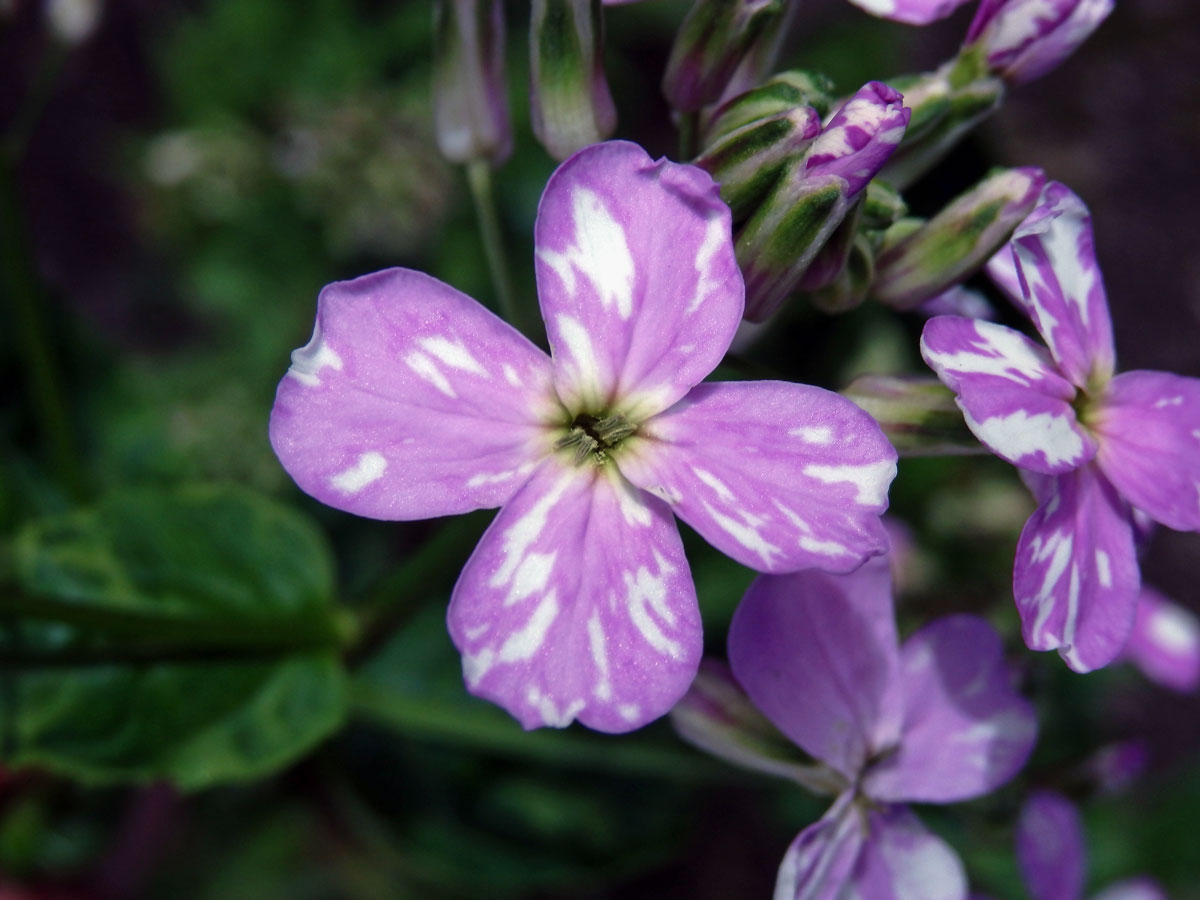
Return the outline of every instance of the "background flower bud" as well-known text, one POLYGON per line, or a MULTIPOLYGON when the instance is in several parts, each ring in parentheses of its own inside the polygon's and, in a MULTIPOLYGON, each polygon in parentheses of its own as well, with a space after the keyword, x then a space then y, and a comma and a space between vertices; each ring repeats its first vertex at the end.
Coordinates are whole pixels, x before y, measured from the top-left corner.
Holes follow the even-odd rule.
POLYGON ((603 69, 603 20, 600 0, 532 0, 530 45, 531 61, 531 118, 534 134, 551 156, 561 160, 585 146, 603 140, 612 134, 616 126, 616 112, 603 69))
POLYGON ((512 135, 507 101, 504 62, 505 33, 502 0, 437 0, 434 7, 435 25, 435 47, 433 69, 434 120, 438 147, 446 158, 458 164, 487 158, 496 165, 503 162, 512 151, 512 135))
POLYGON ((1044 173, 1035 167, 996 171, 952 202, 922 226, 898 239, 886 238, 876 262, 876 275, 872 293, 880 301, 897 308, 910 309, 961 281, 987 262, 1010 238, 1014 230, 1034 208, 1045 182, 1044 173))
POLYGON ((990 70, 1011 83, 1019 84, 1041 77, 1069 57, 1112 11, 1115 0, 983 0, 968 31, 965 43, 982 47, 990 70))
POLYGON ((902 456, 925 456, 987 453, 966 425, 961 411, 956 404, 954 394, 934 378, 910 376, 866 375, 857 378, 841 393, 872 416, 878 422, 888 439, 902 456))
POLYGON ((704 129, 703 146, 707 147, 734 131, 756 121, 793 110, 799 107, 812 107, 822 118, 828 113, 832 103, 832 83, 824 76, 799 70, 790 70, 776 75, 762 84, 725 102, 712 113, 704 129))
POLYGON ((663 81, 663 91, 671 105, 677 110, 689 112, 719 100, 742 61, 760 42, 773 42, 775 26, 785 10, 784 0, 697 0, 684 20, 674 42, 663 81))

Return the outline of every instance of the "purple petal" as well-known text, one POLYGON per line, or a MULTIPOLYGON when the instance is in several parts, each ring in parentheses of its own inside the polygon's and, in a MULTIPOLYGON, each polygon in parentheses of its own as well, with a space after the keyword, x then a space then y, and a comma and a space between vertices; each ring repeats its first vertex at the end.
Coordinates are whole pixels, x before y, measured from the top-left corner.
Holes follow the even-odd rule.
POLYGON ((820 820, 804 829, 790 845, 780 866, 773 900, 839 900, 843 895, 867 836, 867 825, 851 791, 842 795, 820 820))
POLYGON ((922 356, 943 382, 958 394, 957 401, 972 432, 993 452, 1021 468, 1052 475, 1069 471, 1090 460, 1096 451, 1096 442, 1078 422, 1070 402, 1076 391, 1058 372, 1044 350, 1015 330, 997 324, 942 315, 926 322, 921 341, 922 356))
POLYGON ((806 180, 832 175, 847 181, 846 197, 851 197, 863 189, 885 163, 902 140, 912 111, 904 106, 902 94, 880 82, 868 82, 835 113, 820 136, 813 142, 806 164, 806 180))
POLYGON ((564 162, 552 176, 542 197, 535 226, 536 266, 539 294, 554 359, 556 388, 564 404, 574 413, 607 411, 638 420, 667 408, 707 375, 724 356, 744 309, 744 286, 734 257, 729 212, 709 175, 697 167, 653 160, 636 144, 618 141, 589 146, 564 162))
POLYGON ((913 635, 901 648, 900 677, 903 687, 904 719, 899 748, 871 768, 863 783, 863 792, 879 800, 946 803, 980 796, 1010 780, 1026 761, 1036 740, 1036 718, 1032 706, 1013 689, 1013 674, 1004 659, 1002 640, 985 620, 967 614, 938 619, 913 635))
POLYGON ((785 572, 813 566, 832 571, 851 571, 866 557, 886 551, 886 533, 878 518, 887 507, 887 489, 896 472, 896 454, 873 419, 849 401, 821 388, 785 382, 736 382, 699 385, 675 406, 640 426, 637 444, 617 459, 622 472, 634 483, 668 502, 676 513, 719 549, 748 566, 766 572, 785 572))
POLYGON ((1134 627, 1124 654, 1150 679, 1166 687, 1183 692, 1194 691, 1200 684, 1200 619, 1190 611, 1174 603, 1153 589, 1143 587, 1139 597, 1134 627))
POLYGON ((1101 441, 1097 460, 1105 474, 1131 504, 1172 529, 1200 531, 1200 380, 1162 372, 1130 371, 1114 378, 1095 416, 1094 427, 1101 441))
POLYGON ((849 0, 856 6, 873 15, 908 24, 923 25, 946 17, 968 0, 849 0))
POLYGON ((1018 864, 1032 900, 1081 900, 1084 880, 1086 852, 1082 825, 1076 808, 1062 795, 1047 791, 1037 791, 1030 795, 1023 808, 1018 822, 1016 843, 1018 864))
POLYGON ((368 517, 405 520, 445 515, 501 505, 521 487, 537 460, 549 453, 552 444, 544 423, 560 415, 550 382, 550 360, 510 326, 460 292, 424 274, 406 269, 391 269, 325 287, 319 296, 316 326, 309 344, 293 352, 291 368, 280 383, 270 422, 270 441, 281 462, 303 490, 330 506, 368 517))
POLYGON ((897 677, 898 653, 887 559, 872 559, 851 575, 833 576, 813 569, 784 576, 761 576, 753 582, 735 613, 729 631, 729 657, 733 672, 756 706, 786 735, 808 752, 853 780, 874 752, 893 745, 899 737, 902 703, 897 677))
POLYGON ((996 312, 991 303, 979 292, 959 285, 955 285, 924 302, 917 309, 918 313, 928 317, 943 315, 950 315, 973 319, 991 321, 996 318, 996 312))
POLYGON ((671 710, 670 718, 679 735, 697 747, 732 764, 795 781, 816 793, 840 794, 848 786, 845 779, 824 767, 810 765, 801 761, 799 750, 767 720, 746 695, 725 662, 705 658, 688 692, 671 710))
POLYGON ((1046 186, 1038 206, 1014 233, 1012 244, 1014 261, 1019 273, 1021 303, 1042 336, 1065 377, 1080 388, 1106 383, 1113 373, 1114 357, 1111 320, 1100 270, 1096 260, 1090 214, 1080 199, 1061 183, 1052 182, 1046 186))
POLYGON ((1057 649, 1071 668, 1081 673, 1107 665, 1122 651, 1132 629, 1140 577, 1136 557, 1129 508, 1095 466, 1090 465, 1054 479, 1046 479, 1040 505, 1025 526, 1019 540, 1014 567, 1014 593, 1027 645, 1034 650, 1057 649))
POLYGON ((963 900, 967 895, 966 877, 960 858, 946 843, 924 828, 915 815, 905 807, 896 805, 872 810, 867 820, 868 837, 862 848, 845 897, 875 900, 963 900))
POLYGON ((1168 900, 1166 893, 1153 879, 1143 877, 1124 880, 1111 885, 1092 898, 1092 900, 1168 900))
POLYGON ((983 0, 968 32, 966 43, 982 42, 991 68, 1012 83, 1022 83, 1038 78, 1059 65, 1094 31, 1113 9, 1115 0, 983 0))
POLYGON ((701 626, 695 591, 675 523, 665 505, 633 488, 612 468, 565 466, 553 457, 539 467, 526 486, 501 510, 465 566, 452 595, 448 619, 451 637, 462 654, 467 689, 503 706, 527 728, 547 725, 564 728, 573 718, 601 731, 626 732, 664 714, 684 694, 696 671, 701 653, 701 626))

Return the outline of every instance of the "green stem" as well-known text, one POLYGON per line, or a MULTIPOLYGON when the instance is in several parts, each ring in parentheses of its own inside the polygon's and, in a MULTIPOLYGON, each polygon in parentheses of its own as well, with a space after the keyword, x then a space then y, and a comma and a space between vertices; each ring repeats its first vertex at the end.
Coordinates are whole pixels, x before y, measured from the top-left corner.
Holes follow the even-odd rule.
POLYGON ((500 314, 518 329, 524 331, 526 324, 517 305, 508 267, 492 182, 490 164, 484 160, 473 160, 466 165, 466 172, 472 195, 486 258, 497 299, 500 314))
POLYGON ((699 154, 699 110, 690 112, 680 112, 678 124, 679 136, 679 146, 680 160, 684 162, 690 161, 699 154))

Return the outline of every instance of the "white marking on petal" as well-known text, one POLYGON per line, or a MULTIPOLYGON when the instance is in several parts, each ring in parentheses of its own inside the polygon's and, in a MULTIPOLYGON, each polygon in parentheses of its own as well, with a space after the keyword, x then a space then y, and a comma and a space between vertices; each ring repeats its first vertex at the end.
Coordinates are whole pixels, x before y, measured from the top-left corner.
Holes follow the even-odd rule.
POLYGON ((538 249, 538 256, 556 272, 568 293, 574 295, 576 291, 575 270, 583 274, 594 286, 602 306, 607 311, 614 307, 621 319, 629 320, 632 310, 635 264, 627 243, 625 231, 597 195, 583 187, 575 187, 572 196, 572 212, 575 228, 575 243, 561 253, 545 248, 538 249))
POLYGON ((473 476, 466 482, 466 487, 473 488, 498 483, 509 480, 515 476, 522 476, 528 474, 532 469, 535 463, 529 462, 513 470, 496 473, 480 473, 473 476))
MULTIPOLYGON (((738 521, 721 513, 710 504, 705 501, 704 508, 715 524, 732 536, 735 540, 747 549, 758 554, 763 560, 765 564, 770 565, 773 556, 780 552, 778 547, 765 540, 754 525, 738 521)), ((742 511, 743 518, 747 517, 747 513, 742 511)))
POLYGON ((1063 642, 1065 649, 1066 658, 1078 665, 1079 660, 1075 646, 1075 638, 1079 609, 1079 599, 1081 583, 1078 564, 1072 562, 1068 590, 1067 611, 1063 628, 1063 642))
POLYGON ((1033 598, 1037 604, 1038 610, 1032 630, 1032 635, 1036 638, 1041 632, 1054 607, 1053 589, 1065 571, 1070 559, 1073 545, 1073 536, 1064 530, 1056 532, 1047 540, 1043 542, 1040 536, 1034 539, 1031 549, 1031 558, 1034 563, 1040 563, 1049 558, 1050 562, 1043 579, 1042 585, 1037 597, 1033 598))
POLYGON ((888 487, 896 473, 896 462, 889 460, 883 460, 878 462, 858 465, 846 464, 837 465, 821 464, 810 464, 804 467, 803 473, 825 483, 830 484, 849 482, 857 488, 856 502, 860 505, 869 506, 881 506, 886 502, 888 487))
POLYGON ((432 359, 419 351, 414 351, 405 356, 405 363, 418 375, 431 383, 441 392, 452 398, 457 398, 456 392, 432 359))
POLYGON ((1102 587, 1107 588, 1112 586, 1112 578, 1110 560, 1109 555, 1104 550, 1098 549, 1095 552, 1095 558, 1097 570, 1097 576, 1102 587))
POLYGON ((1077 231, 1069 225, 1062 227, 1054 227, 1060 223, 1054 222, 1041 236, 1042 245, 1046 252, 1050 268, 1058 280, 1066 301, 1076 308, 1084 327, 1088 327, 1090 312, 1088 300, 1095 286, 1097 267, 1084 265, 1081 256, 1077 231))
POLYGON ((557 330, 571 357, 580 380, 590 387, 598 387, 600 383, 598 361, 588 332, 579 321, 569 315, 560 315, 556 317, 557 330))
POLYGON ((333 476, 330 480, 330 484, 337 490, 346 494, 353 494, 360 491, 370 484, 382 477, 387 467, 387 460, 383 455, 375 451, 369 451, 360 455, 355 465, 333 476))
POLYGON ((417 343, 440 361, 453 368, 472 373, 487 378, 488 372, 470 352, 464 345, 449 340, 441 336, 432 336, 418 339, 417 343))
MULTIPOLYGON (((731 240, 729 231, 722 217, 713 212, 710 215, 704 239, 697 253, 695 264, 697 275, 697 283, 696 292, 689 304, 686 312, 690 314, 696 311, 721 284, 709 277, 715 254, 731 240)), ((691 352, 692 346, 678 348, 683 352, 691 352)))
POLYGON ((706 470, 694 466, 693 471, 697 478, 704 484, 713 490, 723 501, 732 502, 735 498, 734 493, 729 489, 727 485, 714 475, 706 470))
POLYGON ((464 653, 462 659, 462 667, 465 680, 470 687, 475 687, 492 667, 495 661, 494 651, 490 648, 485 648, 477 654, 464 653))
POLYGON ((468 641, 473 642, 477 640, 489 631, 491 627, 491 623, 483 623, 479 625, 467 627, 465 630, 465 635, 468 641))
POLYGON ((797 437, 808 443, 818 445, 827 445, 833 442, 833 430, 828 426, 804 426, 791 429, 787 432, 791 436, 797 437))
POLYGON ((646 567, 639 567, 636 574, 622 573, 626 591, 625 601, 632 622, 639 632, 656 651, 677 660, 682 654, 681 644, 666 635, 650 614, 651 609, 669 624, 673 624, 674 618, 667 604, 666 575, 675 570, 655 552, 655 557, 659 567, 659 574, 654 574, 646 567))
POLYGON ((995 416, 978 422, 964 409, 964 419, 980 441, 992 447, 1002 448, 1006 456, 1019 459, 1042 451, 1049 466, 1080 460, 1084 452, 1084 441, 1075 429, 1073 416, 1038 413, 1031 416, 1023 408, 1004 416, 995 416))
POLYGON ((1151 615, 1146 627, 1149 636, 1154 643, 1167 652, 1180 654, 1194 651, 1200 640, 1200 623, 1186 611, 1174 605, 1164 605, 1157 608, 1151 615))
POLYGON ((799 540, 800 547, 810 552, 831 556, 848 555, 852 552, 843 545, 835 541, 815 539, 807 535, 802 535, 799 540))
POLYGON ((588 621, 587 626, 591 655, 597 672, 597 682, 593 690, 594 695, 601 701, 608 701, 613 693, 609 679, 609 669, 606 651, 606 640, 603 626, 600 621, 598 613, 594 612, 588 621))
POLYGON ((649 507, 643 503, 639 495, 639 490, 617 474, 612 480, 612 484, 619 508, 626 524, 633 526, 646 526, 651 524, 653 518, 649 507))
POLYGON ((618 706, 618 713, 627 721, 633 721, 637 719, 640 713, 640 705, 629 703, 631 704, 622 704, 618 706))
POLYGON ((571 475, 566 472, 551 489, 544 494, 516 521, 505 531, 504 538, 505 559, 499 569, 493 574, 488 583, 490 587, 497 588, 510 582, 528 550, 537 539, 546 525, 549 512, 562 496, 570 481, 571 475))
POLYGON ((1016 331, 997 325, 983 326, 976 322, 974 328, 979 343, 966 350, 954 352, 934 352, 922 338, 922 344, 933 367, 960 374, 991 375, 1004 378, 1028 387, 1045 377, 1048 369, 1046 361, 1038 353, 1036 347, 1016 331))
POLYGON ((500 649, 497 658, 499 662, 508 663, 528 660, 541 648, 547 633, 559 610, 555 590, 550 590, 538 605, 524 627, 510 634, 500 649))
POLYGON ((522 383, 516 370, 509 363, 502 363, 502 372, 507 382, 514 387, 521 387, 522 383))
POLYGON ((514 575, 511 586, 503 605, 508 607, 544 590, 552 573, 557 554, 557 550, 548 553, 530 553, 523 558, 514 575))
POLYGON ((1181 395, 1168 398, 1161 398, 1153 404, 1154 408, 1163 408, 1169 406, 1177 406, 1182 404, 1184 398, 1181 395))
POLYGON ((319 386, 320 382, 318 374, 322 368, 328 367, 341 371, 343 363, 339 355, 327 344, 323 341, 319 323, 314 329, 313 335, 305 346, 292 351, 290 358, 292 362, 287 374, 309 387, 319 386))

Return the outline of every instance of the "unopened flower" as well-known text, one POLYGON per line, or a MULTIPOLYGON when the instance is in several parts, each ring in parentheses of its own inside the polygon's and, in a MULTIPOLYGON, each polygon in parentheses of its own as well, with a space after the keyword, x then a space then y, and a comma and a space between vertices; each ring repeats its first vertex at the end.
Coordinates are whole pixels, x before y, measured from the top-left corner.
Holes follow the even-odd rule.
POLYGON ((982 0, 966 36, 967 50, 977 48, 984 54, 988 69, 1011 83, 1023 83, 1040 77, 1063 62, 1111 13, 1116 0, 982 0))
POLYGON ((797 835, 782 862, 775 891, 776 900, 919 897, 923 900, 963 900, 967 891, 962 865, 951 848, 923 827, 905 803, 948 803, 983 795, 1010 779, 1026 761, 1036 737, 1036 722, 1031 705, 1014 691, 998 635, 984 620, 964 614, 935 620, 899 646, 894 622, 888 559, 871 559, 853 574, 837 576, 815 571, 757 578, 735 613, 729 635, 729 659, 735 680, 771 723, 821 764, 815 767, 788 760, 736 702, 736 685, 711 668, 671 714, 684 737, 733 762, 793 779, 817 791, 838 795, 826 816, 797 835))
POLYGON ((850 2, 872 15, 908 24, 923 25, 947 17, 968 0, 850 0, 850 2))
POLYGON ((1020 536, 1014 569, 1014 592, 1027 644, 1034 650, 1057 649, 1075 671, 1088 671, 1110 663, 1124 647, 1134 625, 1140 575, 1135 550, 1135 509, 1174 529, 1200 531, 1200 380, 1155 371, 1134 371, 1115 376, 1112 328, 1086 208, 1064 185, 1051 183, 1040 204, 1015 234, 1010 248, 989 262, 989 273, 1024 310, 1048 346, 1048 352, 1017 331, 1000 325, 954 317, 937 317, 925 324, 921 353, 943 382, 955 391, 968 426, 986 447, 1023 470, 1039 505, 1020 536))
POLYGON ((652 160, 635 144, 614 142, 587 147, 557 169, 541 198, 535 232, 539 294, 552 357, 461 292, 418 272, 397 268, 326 287, 319 298, 316 330, 281 383, 271 421, 271 441, 280 459, 302 489, 331 506, 374 518, 410 520, 503 506, 458 578, 448 622, 470 690, 503 705, 527 727, 580 721, 603 731, 628 731, 664 713, 686 691, 700 659, 701 625, 694 588, 672 510, 733 559, 765 572, 814 566, 847 572, 887 547, 880 520, 897 457, 872 419, 847 400, 819 388, 783 382, 699 383, 721 361, 742 315, 744 299, 730 236, 730 215, 709 175, 696 167, 652 160))
POLYGON ((462 163, 485 158, 495 164, 503 162, 511 152, 512 138, 507 98, 504 62, 505 29, 502 0, 439 0, 435 4, 435 44, 433 82, 435 130, 439 149, 451 162, 462 163))
POLYGON ((1129 640, 1124 650, 1123 657, 1134 664, 1146 677, 1163 686, 1181 692, 1190 692, 1200 687, 1200 619, 1195 614, 1170 600, 1154 589, 1143 586, 1138 599, 1135 620, 1129 640))

